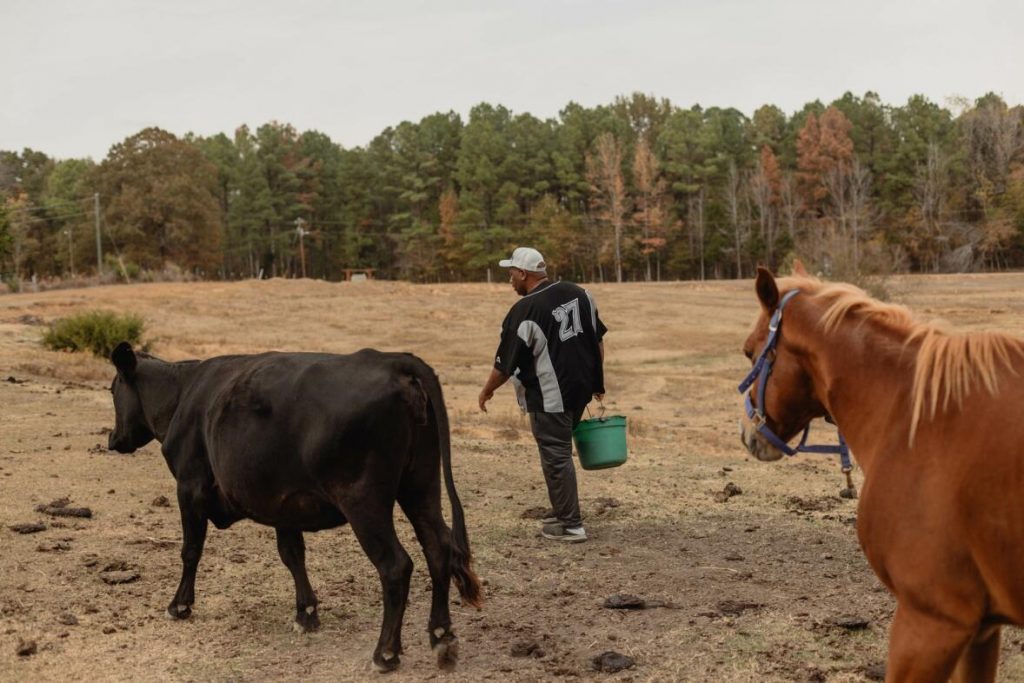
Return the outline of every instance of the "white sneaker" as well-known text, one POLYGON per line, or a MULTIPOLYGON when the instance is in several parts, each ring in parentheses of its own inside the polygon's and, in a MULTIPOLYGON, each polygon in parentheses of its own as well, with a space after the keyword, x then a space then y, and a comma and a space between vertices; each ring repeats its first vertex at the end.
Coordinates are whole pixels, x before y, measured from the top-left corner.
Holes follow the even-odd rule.
POLYGON ((584 527, 580 526, 578 527, 566 528, 557 523, 545 525, 542 530, 542 536, 548 539, 561 541, 571 543, 577 543, 587 541, 587 536, 584 527))

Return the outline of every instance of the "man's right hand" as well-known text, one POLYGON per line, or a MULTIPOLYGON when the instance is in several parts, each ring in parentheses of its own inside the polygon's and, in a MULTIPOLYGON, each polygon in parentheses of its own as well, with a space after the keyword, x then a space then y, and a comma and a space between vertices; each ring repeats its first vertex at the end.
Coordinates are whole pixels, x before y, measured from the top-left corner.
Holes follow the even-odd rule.
POLYGON ((493 396, 493 392, 486 387, 480 392, 478 399, 478 404, 481 410, 486 413, 487 411, 485 403, 490 400, 493 396))

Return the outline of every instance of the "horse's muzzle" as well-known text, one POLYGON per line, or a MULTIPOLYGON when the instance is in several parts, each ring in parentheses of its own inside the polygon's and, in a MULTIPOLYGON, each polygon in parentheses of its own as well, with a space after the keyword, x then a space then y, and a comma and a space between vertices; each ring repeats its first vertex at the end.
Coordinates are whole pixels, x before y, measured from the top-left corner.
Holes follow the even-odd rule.
POLYGON ((748 417, 744 416, 739 421, 741 441, 751 455, 762 461, 776 461, 783 457, 783 452, 767 441, 757 430, 755 425, 748 417))

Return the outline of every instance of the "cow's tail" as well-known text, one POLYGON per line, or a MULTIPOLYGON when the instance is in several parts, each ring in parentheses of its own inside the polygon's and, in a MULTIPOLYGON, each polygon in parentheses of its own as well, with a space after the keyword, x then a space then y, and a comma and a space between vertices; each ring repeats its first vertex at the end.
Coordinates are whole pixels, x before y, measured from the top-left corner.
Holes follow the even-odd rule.
POLYGON ((480 581, 472 569, 472 558, 462 505, 454 484, 451 460, 451 442, 449 421, 439 378, 430 366, 420 360, 417 375, 432 407, 437 429, 445 485, 452 511, 451 560, 452 574, 457 588, 464 602, 475 607, 481 607, 483 603, 483 595, 480 581))

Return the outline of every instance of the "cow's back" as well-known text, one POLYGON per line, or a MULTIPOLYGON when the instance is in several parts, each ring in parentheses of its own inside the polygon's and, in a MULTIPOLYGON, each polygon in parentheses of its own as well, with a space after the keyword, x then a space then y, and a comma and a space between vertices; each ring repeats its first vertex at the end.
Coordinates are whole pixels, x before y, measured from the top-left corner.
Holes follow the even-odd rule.
POLYGON ((236 513, 273 525, 281 514, 302 522, 303 529, 340 524, 334 518, 331 490, 403 471, 418 412, 409 400, 408 367, 419 360, 407 355, 364 350, 354 354, 271 353, 249 356, 224 356, 203 362, 182 401, 188 422, 200 431, 193 437, 201 446, 219 494, 236 513))

